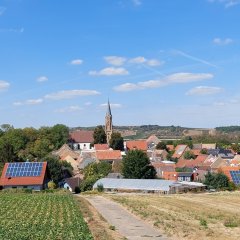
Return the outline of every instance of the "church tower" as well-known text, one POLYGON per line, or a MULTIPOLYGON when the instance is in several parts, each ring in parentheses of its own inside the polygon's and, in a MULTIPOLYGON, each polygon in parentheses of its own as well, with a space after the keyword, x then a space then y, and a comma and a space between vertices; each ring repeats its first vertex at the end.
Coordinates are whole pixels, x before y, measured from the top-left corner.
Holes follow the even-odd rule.
POLYGON ((113 130, 112 127, 112 117, 110 104, 108 99, 107 113, 106 111, 105 122, 105 131, 107 138, 107 143, 109 144, 113 130))

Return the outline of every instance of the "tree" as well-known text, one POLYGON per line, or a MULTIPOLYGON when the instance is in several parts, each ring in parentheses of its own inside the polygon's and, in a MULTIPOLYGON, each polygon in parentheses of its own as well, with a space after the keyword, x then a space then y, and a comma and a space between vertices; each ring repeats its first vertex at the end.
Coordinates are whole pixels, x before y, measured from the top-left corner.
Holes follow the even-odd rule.
POLYGON ((126 156, 123 157, 123 167, 122 171, 125 178, 142 179, 151 179, 155 178, 156 174, 156 172, 153 166, 150 165, 150 161, 146 153, 140 150, 132 150, 128 152, 126 156))
POLYGON ((203 154, 207 154, 208 153, 207 149, 201 149, 200 153, 203 154))
POLYGON ((205 179, 204 184, 206 184, 209 188, 211 187, 215 189, 222 190, 233 190, 234 188, 233 183, 231 183, 229 179, 225 174, 221 173, 212 173, 209 172, 205 175, 205 179))
POLYGON ((15 154, 13 145, 8 141, 7 142, 4 138, 0 139, 0 162, 2 163, 13 162, 17 160, 17 155, 15 154))
POLYGON ((11 128, 7 132, 6 131, 2 139, 12 145, 13 147, 14 154, 18 154, 20 150, 25 149, 27 142, 28 141, 22 129, 17 129, 11 128))
POLYGON ((183 154, 184 158, 185 159, 189 159, 187 160, 194 159, 195 159, 195 156, 193 152, 191 151, 185 151, 184 156, 183 154))
POLYGON ((58 183, 64 179, 64 171, 66 167, 66 166, 71 169, 72 169, 71 165, 65 161, 60 161, 57 157, 53 156, 48 156, 41 160, 47 162, 47 167, 49 176, 52 181, 57 185, 58 185, 58 183))
POLYGON ((165 142, 159 142, 156 147, 156 149, 163 150, 169 151, 168 150, 167 146, 165 142))
POLYGON ((4 132, 6 132, 10 130, 11 129, 13 129, 13 126, 9 124, 2 124, 0 127, 0 129, 4 132))
POLYGON ((106 133, 105 132, 103 126, 100 125, 98 126, 94 129, 93 139, 94 137, 94 144, 103 144, 107 143, 106 133))
POLYGON ((122 135, 121 137, 121 133, 117 132, 113 132, 111 136, 110 143, 109 143, 111 148, 115 150, 118 150, 123 151, 124 149, 124 141, 122 135))
POLYGON ((69 128, 66 126, 62 124, 56 124, 58 125, 54 125, 51 129, 51 141, 54 146, 54 149, 59 149, 63 144, 67 143, 67 141, 69 137, 69 128))
POLYGON ((92 190, 92 188, 95 182, 101 178, 105 177, 106 176, 111 172, 112 168, 111 164, 106 162, 101 162, 99 163, 92 163, 87 166, 83 171, 84 177, 83 181, 81 183, 81 191, 85 191, 92 190))
POLYGON ((41 138, 37 139, 34 143, 33 152, 34 150, 34 155, 38 158, 40 159, 43 158, 53 150, 53 148, 52 144, 49 139, 44 138, 41 138))
POLYGON ((95 162, 90 164, 85 168, 84 168, 83 172, 84 176, 84 179, 86 179, 90 177, 91 176, 99 176, 97 177, 102 178, 108 175, 111 171, 112 167, 110 163, 106 162, 102 162, 98 163, 95 162))
POLYGON ((240 146, 237 142, 237 144, 233 144, 232 143, 231 148, 234 152, 239 153, 240 151, 240 146))

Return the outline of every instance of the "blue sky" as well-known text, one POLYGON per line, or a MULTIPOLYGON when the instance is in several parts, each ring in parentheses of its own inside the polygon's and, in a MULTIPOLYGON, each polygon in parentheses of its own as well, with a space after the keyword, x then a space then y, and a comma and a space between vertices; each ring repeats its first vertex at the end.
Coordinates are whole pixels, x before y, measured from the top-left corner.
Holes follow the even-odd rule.
POLYGON ((240 106, 240 83, 239 78, 240 50, 240 32, 238 28, 240 20, 240 0, 98 0, 81 1, 77 0, 0 0, 0 124, 9 123, 17 127, 32 127, 50 126, 60 122, 69 126, 92 126, 104 123, 107 99, 109 98, 112 105, 113 121, 114 125, 139 125, 143 124, 176 125, 191 127, 213 127, 227 125, 238 125, 240 117, 238 110, 240 106))

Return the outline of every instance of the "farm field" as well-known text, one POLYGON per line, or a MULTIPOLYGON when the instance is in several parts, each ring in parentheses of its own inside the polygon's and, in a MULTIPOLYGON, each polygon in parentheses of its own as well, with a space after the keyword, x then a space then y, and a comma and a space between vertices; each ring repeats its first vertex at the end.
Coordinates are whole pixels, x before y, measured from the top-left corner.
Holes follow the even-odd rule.
POLYGON ((164 196, 158 195, 122 194, 108 195, 111 199, 121 204, 136 215, 151 223, 156 227, 162 230, 171 239, 202 239, 235 240, 239 239, 240 233, 240 192, 222 192, 222 193, 173 195, 164 196))
POLYGON ((0 193, 0 238, 6 240, 31 240, 35 239, 39 240, 43 239, 45 240, 49 239, 54 240, 92 240, 93 238, 89 231, 86 223, 85 223, 79 208, 71 195, 63 192, 55 193, 0 193))

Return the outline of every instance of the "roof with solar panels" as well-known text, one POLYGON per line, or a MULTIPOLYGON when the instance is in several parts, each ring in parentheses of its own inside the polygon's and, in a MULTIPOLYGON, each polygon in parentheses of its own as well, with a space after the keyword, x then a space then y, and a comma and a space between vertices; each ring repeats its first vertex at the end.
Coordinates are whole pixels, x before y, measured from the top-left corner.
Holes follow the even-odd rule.
POLYGON ((0 185, 3 186, 19 186, 36 185, 40 185, 44 184, 45 175, 46 175, 47 162, 17 162, 13 163, 6 163, 3 169, 2 174, 0 181, 0 185))

